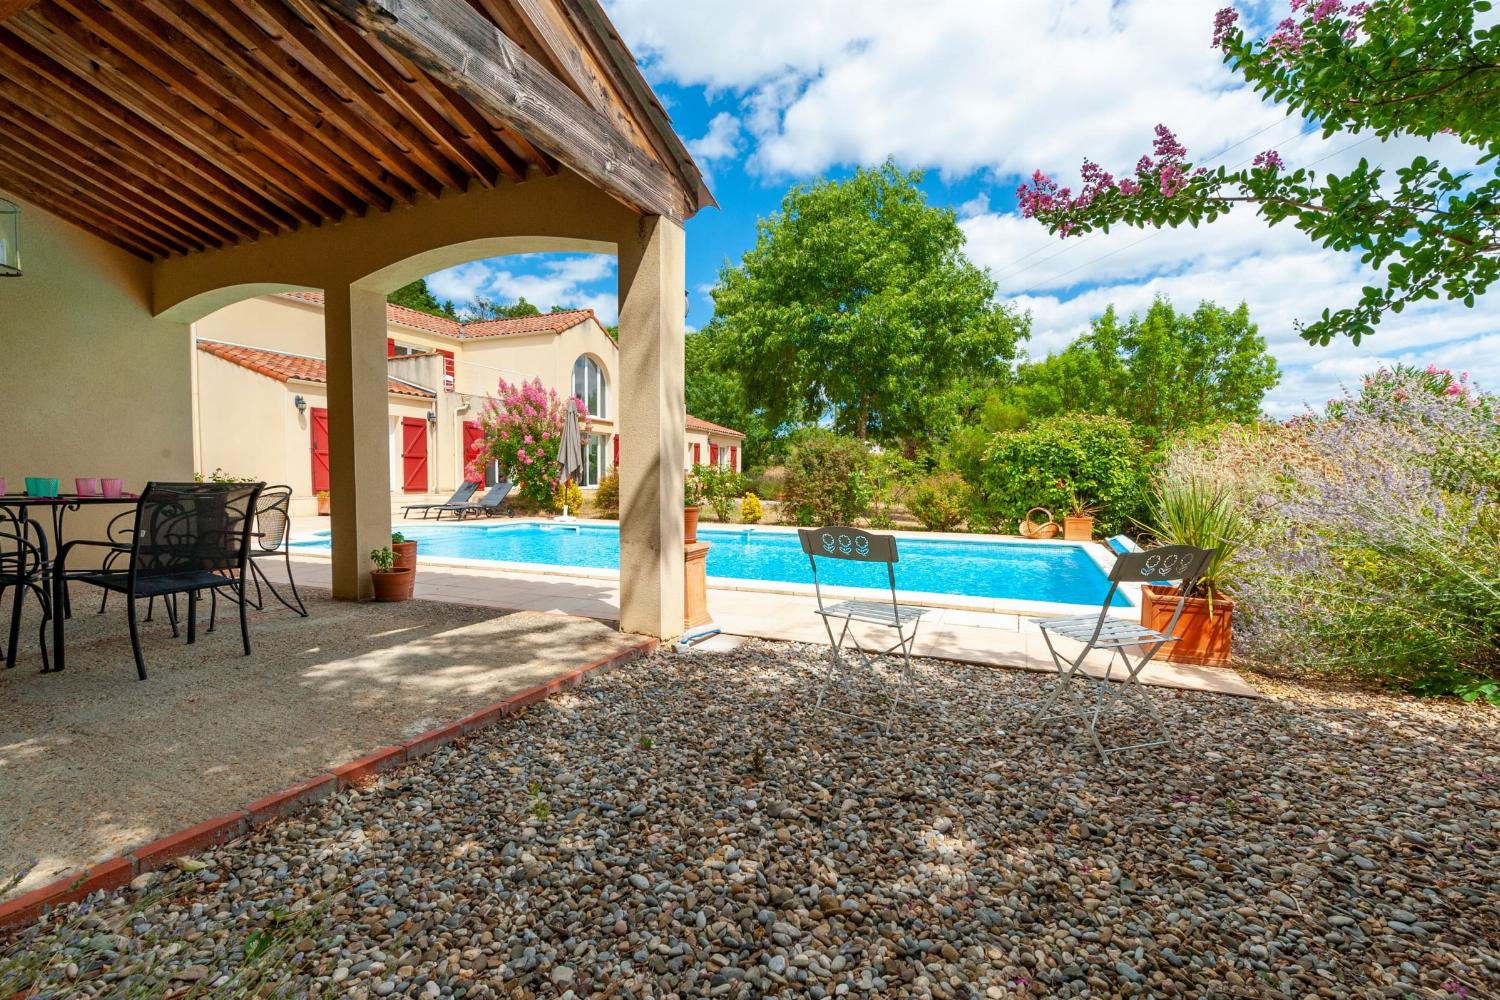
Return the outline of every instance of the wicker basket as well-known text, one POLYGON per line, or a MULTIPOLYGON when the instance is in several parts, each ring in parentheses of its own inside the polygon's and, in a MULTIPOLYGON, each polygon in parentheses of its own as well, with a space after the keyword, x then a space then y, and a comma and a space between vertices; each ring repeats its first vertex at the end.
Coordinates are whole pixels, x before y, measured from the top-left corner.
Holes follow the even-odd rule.
POLYGON ((1059 533, 1060 529, 1053 519, 1051 511, 1041 507, 1034 507, 1028 511, 1026 515, 1019 523, 1020 535, 1025 538, 1038 539, 1053 538, 1059 533), (1037 521, 1034 516, 1039 513, 1045 515, 1046 521, 1037 521))

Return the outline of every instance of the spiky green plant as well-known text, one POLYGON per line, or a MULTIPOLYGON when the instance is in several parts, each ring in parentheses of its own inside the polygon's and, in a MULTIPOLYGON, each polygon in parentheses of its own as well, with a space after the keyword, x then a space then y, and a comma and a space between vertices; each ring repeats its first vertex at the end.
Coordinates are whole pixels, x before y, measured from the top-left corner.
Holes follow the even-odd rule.
POLYGON ((1215 597, 1230 592, 1236 567, 1236 556, 1246 537, 1248 525, 1225 488, 1196 477, 1163 479, 1156 484, 1150 499, 1151 523, 1138 523, 1163 545, 1182 545, 1215 550, 1203 573, 1187 596, 1207 598, 1211 616, 1215 597))

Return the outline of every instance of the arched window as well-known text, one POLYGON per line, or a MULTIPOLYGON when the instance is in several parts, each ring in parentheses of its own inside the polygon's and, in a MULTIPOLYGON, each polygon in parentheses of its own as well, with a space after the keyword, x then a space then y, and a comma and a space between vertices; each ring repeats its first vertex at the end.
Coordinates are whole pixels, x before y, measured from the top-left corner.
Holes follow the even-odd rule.
POLYGON ((590 356, 581 356, 574 362, 572 378, 572 393, 583 400, 590 415, 602 419, 607 419, 607 388, 603 368, 590 356))

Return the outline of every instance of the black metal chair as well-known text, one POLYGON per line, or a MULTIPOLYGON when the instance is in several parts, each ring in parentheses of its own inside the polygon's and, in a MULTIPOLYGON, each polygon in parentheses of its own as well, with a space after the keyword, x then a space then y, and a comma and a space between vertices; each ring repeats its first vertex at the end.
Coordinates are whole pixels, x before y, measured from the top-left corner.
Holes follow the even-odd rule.
POLYGON ((6 669, 13 669, 18 651, 20 622, 26 591, 37 595, 43 614, 39 635, 44 673, 49 669, 46 633, 52 610, 46 583, 49 566, 46 535, 37 523, 17 516, 7 509, 0 508, 0 607, 7 589, 16 588, 5 656, 6 669))
POLYGON ((289 510, 292 488, 284 485, 263 488, 256 509, 256 530, 251 537, 249 564, 255 587, 254 608, 264 610, 262 583, 284 607, 306 618, 309 613, 297 589, 290 560, 290 519, 289 510), (257 560, 280 557, 284 560, 287 579, 295 605, 284 597, 257 564, 257 560))
MULTIPOLYGON (((60 549, 54 568, 56 586, 60 592, 72 581, 119 593, 125 597, 131 643, 139 679, 147 678, 138 629, 136 603, 139 598, 187 596, 187 642, 196 642, 197 603, 203 591, 231 590, 238 605, 244 655, 251 654, 246 595, 251 529, 263 483, 239 484, 199 483, 149 483, 138 502, 129 546, 113 541, 79 539, 68 542, 60 549), (66 569, 67 556, 78 547, 100 548, 129 560, 122 570, 114 560, 101 569, 69 573, 66 569)), ((64 667, 65 655, 62 643, 55 643, 58 670, 64 667)))

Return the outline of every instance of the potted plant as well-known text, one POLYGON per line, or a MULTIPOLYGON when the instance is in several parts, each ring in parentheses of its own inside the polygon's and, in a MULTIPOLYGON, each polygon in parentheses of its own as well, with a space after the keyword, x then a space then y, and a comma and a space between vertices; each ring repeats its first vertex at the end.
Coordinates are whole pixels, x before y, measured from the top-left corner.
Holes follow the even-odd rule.
POLYGON ((1098 511, 1098 506, 1083 499, 1077 491, 1070 491, 1068 512, 1064 519, 1064 540, 1090 541, 1093 537, 1094 516, 1098 511))
POLYGON ((319 516, 330 516, 330 492, 325 489, 316 492, 317 512, 319 516))
MULTIPOLYGON (((1245 536, 1245 521, 1225 490, 1196 479, 1162 481, 1155 489, 1152 499, 1153 525, 1143 525, 1161 544, 1187 545, 1215 550, 1204 572, 1187 596, 1173 634, 1178 638, 1157 654, 1164 660, 1225 667, 1230 663, 1234 602, 1226 593, 1226 583, 1233 571, 1236 553, 1245 536)), ((1141 624, 1164 634, 1181 597, 1179 586, 1144 584, 1141 624)))
POLYGON ((393 564, 394 569, 406 568, 412 570, 407 579, 407 597, 411 597, 411 590, 414 585, 415 576, 417 568, 417 551, 418 543, 416 539, 407 540, 402 532, 392 532, 391 541, 391 548, 394 557, 393 564))
POLYGON ((704 499, 704 489, 695 467, 684 479, 684 541, 690 544, 697 542, 697 530, 699 518, 704 499))
POLYGON ((411 578, 414 572, 409 568, 395 568, 393 550, 388 546, 370 551, 370 557, 373 567, 371 578, 376 600, 383 602, 397 602, 407 600, 411 593, 411 578))

